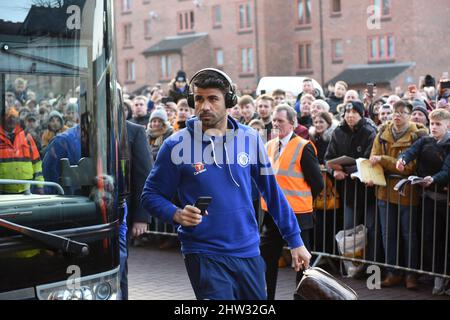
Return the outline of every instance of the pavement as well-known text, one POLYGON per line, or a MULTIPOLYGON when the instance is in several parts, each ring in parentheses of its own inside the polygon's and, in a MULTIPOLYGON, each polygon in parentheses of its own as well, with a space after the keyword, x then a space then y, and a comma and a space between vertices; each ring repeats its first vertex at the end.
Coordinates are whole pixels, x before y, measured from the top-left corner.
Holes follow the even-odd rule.
MULTIPOLYGON (((180 250, 176 248, 161 250, 157 245, 150 243, 142 243, 138 246, 131 246, 129 253, 129 300, 195 300, 195 296, 189 281, 180 250)), ((435 296, 431 295, 433 279, 427 276, 420 276, 418 290, 408 290, 403 286, 369 290, 366 281, 343 277, 339 274, 333 273, 336 277, 354 289, 361 300, 450 300, 450 296, 435 296)), ((275 300, 292 300, 295 287, 295 273, 289 268, 280 268, 279 273, 275 300)))

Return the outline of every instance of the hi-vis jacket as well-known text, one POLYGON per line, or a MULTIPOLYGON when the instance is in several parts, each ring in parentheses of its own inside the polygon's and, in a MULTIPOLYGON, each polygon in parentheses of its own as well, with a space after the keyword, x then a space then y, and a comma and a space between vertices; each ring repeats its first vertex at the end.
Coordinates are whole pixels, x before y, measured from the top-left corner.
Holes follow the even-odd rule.
MULTIPOLYGON (((33 139, 30 135, 26 135, 24 131, 18 125, 14 131, 14 143, 9 139, 4 129, 0 125, 0 179, 31 180, 44 181, 42 173, 42 165, 37 147, 33 139)), ((29 185, 0 185, 0 191, 10 193, 21 193, 29 189, 29 185)))
MULTIPOLYGON (((295 214, 309 213, 313 211, 313 199, 311 189, 304 177, 300 163, 305 146, 311 142, 300 137, 296 136, 289 141, 281 155, 277 157, 280 140, 276 138, 269 141, 267 147, 269 157, 273 167, 277 182, 282 190, 295 214)), ((264 211, 268 211, 264 199, 261 199, 261 206, 264 211)))

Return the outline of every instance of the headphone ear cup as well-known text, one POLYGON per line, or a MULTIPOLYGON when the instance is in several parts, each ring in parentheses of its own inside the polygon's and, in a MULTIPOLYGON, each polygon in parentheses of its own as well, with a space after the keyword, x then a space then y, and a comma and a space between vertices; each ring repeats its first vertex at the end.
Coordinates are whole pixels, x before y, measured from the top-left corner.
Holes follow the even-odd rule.
POLYGON ((234 107, 237 103, 237 98, 235 94, 236 93, 230 92, 229 91, 226 95, 226 101, 225 99, 226 104, 226 108, 230 108, 234 107))
POLYGON ((195 109, 195 105, 194 96, 192 93, 188 93, 187 98, 187 102, 190 108, 195 109))

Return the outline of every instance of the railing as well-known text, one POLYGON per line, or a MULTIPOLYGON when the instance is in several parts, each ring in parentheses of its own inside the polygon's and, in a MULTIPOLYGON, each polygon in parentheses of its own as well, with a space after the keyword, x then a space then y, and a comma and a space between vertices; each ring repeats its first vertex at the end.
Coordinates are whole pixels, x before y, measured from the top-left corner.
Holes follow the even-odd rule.
MULTIPOLYGON (((446 278, 450 278, 448 261, 449 245, 449 205, 450 193, 447 187, 445 191, 446 197, 444 201, 433 200, 423 191, 431 191, 438 192, 437 187, 423 188, 417 185, 413 186, 417 191, 409 193, 407 204, 403 206, 397 205, 406 199, 396 192, 394 200, 389 192, 385 202, 392 205, 380 207, 380 201, 375 197, 380 187, 369 187, 356 180, 346 179, 342 181, 337 181, 329 177, 332 183, 328 185, 325 183, 324 197, 322 206, 329 209, 316 209, 315 214, 314 242, 310 250, 312 254, 317 256, 315 264, 324 258, 332 258, 354 263, 354 265, 363 264, 377 265, 383 267, 446 278), (331 200, 326 196, 328 188, 334 188, 339 193, 339 201, 334 196, 331 200), (341 231, 341 235, 347 235, 341 242, 341 251, 335 236, 341 231), (363 236, 352 231, 363 224, 363 236), (353 244, 361 237, 362 247, 353 244), (329 206, 328 201, 334 202, 329 206)), ((160 223, 156 218, 149 226, 148 233, 153 234, 177 236, 176 230, 171 225, 160 223)), ((396 180, 403 177, 391 175, 386 177, 388 190, 392 189, 396 180)))

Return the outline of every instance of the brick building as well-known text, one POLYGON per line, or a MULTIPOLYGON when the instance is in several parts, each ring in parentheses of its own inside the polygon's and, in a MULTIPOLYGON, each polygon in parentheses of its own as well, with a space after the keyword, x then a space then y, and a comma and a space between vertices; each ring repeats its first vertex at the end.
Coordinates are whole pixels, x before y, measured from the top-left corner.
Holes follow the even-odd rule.
POLYGON ((409 83, 418 83, 419 77, 428 73, 437 78, 450 69, 450 55, 446 49, 450 27, 450 3, 446 0, 224 0, 115 0, 119 80, 132 91, 157 83, 168 83, 179 69, 186 70, 188 77, 200 68, 208 66, 218 67, 228 73, 241 89, 254 89, 260 77, 281 75, 290 76, 298 75, 311 77, 324 84, 339 79, 346 80, 352 87, 361 88, 368 82, 376 82, 379 86, 393 89, 397 86, 405 87, 409 83))

